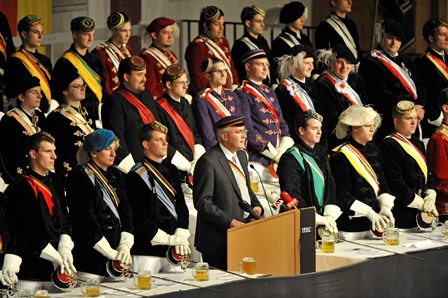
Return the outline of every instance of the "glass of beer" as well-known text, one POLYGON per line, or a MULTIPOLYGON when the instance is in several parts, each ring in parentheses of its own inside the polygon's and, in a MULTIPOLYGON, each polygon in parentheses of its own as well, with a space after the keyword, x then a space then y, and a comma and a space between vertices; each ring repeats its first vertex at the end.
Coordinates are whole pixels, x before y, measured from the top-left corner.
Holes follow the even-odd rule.
POLYGON ((198 281, 208 281, 209 279, 209 268, 208 263, 204 262, 202 263, 196 263, 196 266, 194 266, 192 273, 194 277, 198 281))
POLYGON ((138 289, 144 290, 148 290, 151 289, 151 271, 139 271, 137 276, 134 276, 134 285, 138 287, 138 289))
POLYGON ((323 239, 317 241, 317 248, 323 253, 334 253, 335 251, 335 238, 334 234, 324 234, 320 237, 323 239))
POLYGON ((34 297, 37 298, 44 298, 49 297, 49 294, 47 290, 37 290, 36 292, 35 290, 34 297))
POLYGON ((442 232, 444 236, 444 238, 448 238, 448 219, 442 226, 442 232))
POLYGON ((251 275, 255 274, 255 257, 243 257, 242 262, 239 263, 239 268, 240 272, 245 273, 249 275, 251 275))
POLYGON ((386 245, 389 246, 398 246, 399 244, 399 230, 398 228, 390 227, 385 230, 385 231, 382 238, 385 243, 386 241, 386 245))
POLYGON ((259 191, 259 177, 255 175, 254 174, 251 170, 250 173, 250 185, 253 192, 255 193, 259 191))
POLYGON ((83 282, 81 285, 81 292, 87 297, 96 297, 100 296, 100 278, 98 277, 88 277, 90 278, 86 278, 86 282, 83 282))

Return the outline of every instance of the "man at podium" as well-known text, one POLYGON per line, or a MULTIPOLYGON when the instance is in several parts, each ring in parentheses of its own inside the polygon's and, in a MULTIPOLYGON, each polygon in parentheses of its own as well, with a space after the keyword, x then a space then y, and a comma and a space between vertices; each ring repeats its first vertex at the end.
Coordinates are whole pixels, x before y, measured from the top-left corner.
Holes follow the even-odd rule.
POLYGON ((246 130, 244 124, 244 116, 227 116, 216 122, 217 136, 219 143, 209 150, 198 160, 194 173, 194 179, 193 194, 194 206, 198 212, 195 242, 196 249, 202 253, 203 260, 215 267, 227 270, 227 229, 242 225, 246 222, 252 220, 248 213, 243 211, 239 206, 240 201, 244 200, 249 204, 256 215, 261 216, 263 210, 256 196, 251 189, 248 168, 248 156, 243 150, 246 145, 246 130))

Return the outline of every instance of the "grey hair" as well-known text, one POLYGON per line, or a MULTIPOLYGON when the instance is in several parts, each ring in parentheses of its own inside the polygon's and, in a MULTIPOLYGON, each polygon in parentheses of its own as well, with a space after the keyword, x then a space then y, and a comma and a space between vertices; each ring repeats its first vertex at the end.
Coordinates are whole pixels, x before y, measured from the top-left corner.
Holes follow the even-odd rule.
POLYGON ((223 140, 221 136, 223 134, 221 133, 226 133, 230 132, 231 128, 231 126, 227 127, 226 127, 222 129, 217 130, 217 140, 222 143, 223 140))
POLYGON ((280 77, 280 82, 282 82, 287 78, 293 74, 295 69, 302 69, 303 67, 303 59, 305 58, 305 54, 304 53, 300 53, 295 56, 289 55, 285 55, 281 57, 275 58, 276 62, 278 62, 278 69, 277 71, 280 77))
MULTIPOLYGON (((142 48, 145 48, 150 46, 151 44, 153 39, 151 35, 146 29, 149 26, 146 24, 139 23, 138 32, 139 37, 140 35, 142 48)), ((178 24, 174 22, 173 27, 173 42, 172 44, 173 46, 177 38, 178 40, 180 36, 180 29, 178 24)))
POLYGON ((321 49, 316 51, 316 55, 318 63, 320 63, 324 65, 329 69, 331 68, 331 63, 336 60, 335 56, 333 54, 332 48, 328 48, 330 49, 321 49))

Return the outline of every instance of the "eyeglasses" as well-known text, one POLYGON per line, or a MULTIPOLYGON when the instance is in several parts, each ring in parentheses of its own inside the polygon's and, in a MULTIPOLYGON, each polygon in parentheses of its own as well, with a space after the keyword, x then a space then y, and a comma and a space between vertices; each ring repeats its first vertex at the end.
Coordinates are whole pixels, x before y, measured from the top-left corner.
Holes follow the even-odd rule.
POLYGON ((228 69, 216 69, 218 70, 214 70, 210 71, 213 72, 211 73, 216 72, 220 74, 226 73, 226 74, 230 73, 228 71, 228 69))
POLYGON ((189 81, 185 82, 173 82, 173 84, 177 84, 181 86, 185 86, 188 87, 190 83, 189 81))
POLYGON ((81 91, 83 87, 85 89, 87 86, 87 84, 83 84, 85 85, 79 85, 67 86, 70 88, 71 87, 77 89, 81 89, 81 91))

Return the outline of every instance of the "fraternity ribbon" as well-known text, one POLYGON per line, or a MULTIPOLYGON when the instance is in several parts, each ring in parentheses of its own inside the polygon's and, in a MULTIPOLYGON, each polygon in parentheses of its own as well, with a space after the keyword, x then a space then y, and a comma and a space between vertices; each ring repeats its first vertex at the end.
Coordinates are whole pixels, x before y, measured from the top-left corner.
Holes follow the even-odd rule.
POLYGON ((377 196, 380 191, 378 178, 376 174, 370 164, 366 159, 362 153, 351 144, 343 145, 338 146, 331 151, 339 151, 343 153, 347 158, 350 163, 355 169, 359 175, 363 177, 370 185, 374 191, 377 196))
POLYGON ((60 109, 60 113, 68 119, 73 122, 83 131, 86 136, 94 131, 90 126, 91 122, 90 120, 90 123, 77 111, 71 106, 65 103, 64 103, 59 107, 60 109))
POLYGON ((227 116, 231 116, 231 114, 225 106, 221 103, 219 99, 218 99, 212 94, 213 90, 212 88, 206 88, 204 91, 205 98, 206 98, 208 102, 212 105, 222 118, 226 117, 227 116))
POLYGON ((332 82, 335 87, 336 91, 346 97, 351 104, 352 105, 361 105, 362 107, 362 102, 359 96, 355 90, 344 80, 338 79, 331 70, 326 70, 320 75, 328 79, 332 82))
POLYGON ((283 40, 290 48, 293 48, 295 46, 300 45, 300 42, 291 34, 287 32, 283 32, 287 35, 285 36, 283 36, 279 35, 279 38, 283 40))
POLYGON ((51 77, 47 69, 29 52, 26 49, 20 48, 17 52, 12 54, 11 57, 15 57, 21 60, 24 65, 30 73, 32 77, 33 76, 37 77, 40 81, 40 85, 45 96, 49 104, 51 101, 51 91, 49 83, 51 77))
POLYGON ((50 189, 44 184, 40 181, 34 177, 30 175, 22 175, 26 178, 30 185, 33 189, 37 199, 38 197, 38 193, 40 192, 42 193, 45 200, 47 206, 51 215, 53 216, 53 211, 54 203, 52 199, 52 194, 50 189))
POLYGON ((178 61, 172 62, 157 48, 153 46, 150 46, 145 52, 152 56, 161 66, 165 69, 169 66, 173 64, 178 64, 178 61))
POLYGON ((98 99, 101 104, 102 98, 102 92, 101 79, 99 75, 92 69, 90 67, 76 52, 69 50, 64 53, 61 57, 68 60, 78 71, 81 76, 85 82, 94 93, 98 99))
POLYGON ((403 85, 406 89, 413 97, 414 100, 418 99, 417 98, 417 92, 416 87, 413 81, 409 76, 407 73, 405 73, 401 67, 386 56, 382 50, 375 50, 371 51, 371 56, 377 59, 386 66, 403 85))
POLYGON ((165 98, 162 97, 156 100, 169 115, 176 125, 183 137, 186 142, 190 148, 193 154, 194 154, 194 147, 195 143, 194 136, 192 132, 184 120, 172 107, 165 98))
POLYGON ((243 181, 246 181, 246 177, 243 172, 242 173, 238 166, 229 160, 228 160, 230 167, 239 175, 245 180, 243 181))
POLYGON ((7 60, 6 45, 6 43, 1 33, 0 34, 0 51, 4 57, 5 61, 7 60))
POLYGON ((429 59, 436 67, 437 69, 440 73, 442 77, 446 80, 448 80, 448 68, 446 64, 440 59, 436 56, 428 52, 426 54, 425 52, 425 57, 429 59))
POLYGON ((340 35, 343 40, 345 44, 350 50, 352 52, 356 59, 358 59, 358 53, 356 49, 356 45, 348 29, 344 23, 336 16, 334 14, 330 14, 325 20, 336 32, 339 36, 340 35))
POLYGON ((116 92, 120 93, 126 100, 138 109, 139 114, 141 117, 144 124, 148 124, 156 120, 154 116, 148 107, 147 107, 130 92, 121 86, 120 87, 116 89, 116 92))
POLYGON ((306 173, 306 169, 303 160, 305 160, 309 165, 311 169, 313 179, 314 191, 318 200, 318 201, 321 206, 323 205, 325 188, 325 179, 323 174, 321 170, 313 158, 309 155, 303 152, 300 152, 296 145, 287 150, 294 156, 301 166, 306 173))
POLYGON ((214 56, 222 59, 227 67, 231 85, 233 81, 233 77, 231 69, 231 65, 230 61, 227 57, 224 52, 217 44, 207 37, 203 35, 202 35, 197 39, 201 42, 212 52, 214 56))
POLYGON ((307 93, 300 85, 290 78, 287 78, 286 80, 281 83, 286 87, 289 92, 289 93, 293 98, 296 103, 301 107, 302 111, 306 111, 310 109, 315 110, 313 103, 311 99, 307 93))
POLYGON ((126 45, 123 45, 123 46, 125 50, 125 56, 123 53, 118 47, 108 40, 108 41, 105 42, 105 46, 104 49, 108 57, 109 57, 117 71, 119 69, 119 65, 121 61, 127 57, 130 57, 131 55, 126 45))
POLYGON ((408 154, 416 161, 419 166, 425 177, 425 184, 427 181, 427 174, 428 176, 427 170, 426 159, 419 149, 412 143, 410 142, 408 138, 397 132, 396 132, 391 135, 386 137, 387 138, 391 138, 394 140, 398 142, 398 143, 405 151, 408 154))
POLYGON ((20 109, 16 107, 15 108, 7 112, 7 116, 14 117, 22 126, 27 132, 29 136, 34 135, 37 131, 36 126, 32 123, 27 115, 20 109))

